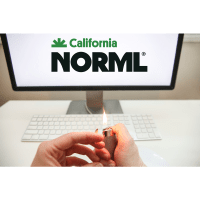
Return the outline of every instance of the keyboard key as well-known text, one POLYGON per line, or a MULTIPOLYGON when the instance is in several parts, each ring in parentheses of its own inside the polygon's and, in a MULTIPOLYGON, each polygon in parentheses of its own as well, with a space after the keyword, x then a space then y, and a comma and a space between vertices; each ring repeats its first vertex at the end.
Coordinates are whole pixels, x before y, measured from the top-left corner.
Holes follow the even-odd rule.
POLYGON ((38 122, 30 122, 29 126, 30 125, 32 126, 37 125, 38 122))
POLYGON ((40 135, 39 138, 39 140, 47 140, 49 136, 47 135, 40 135))
POLYGON ((63 122, 58 123, 60 122, 54 122, 55 127, 56 126, 61 125, 59 124, 63 122))
POLYGON ((76 120, 74 118, 70 118, 69 121, 72 122, 76 120))
POLYGON ((152 133, 154 131, 150 128, 147 129, 148 133, 152 133))
POLYGON ((136 133, 141 133, 141 129, 136 129, 136 133))
POLYGON ((78 126, 79 131, 80 130, 83 130, 83 126, 78 126))
POLYGON ((37 118, 32 118, 31 122, 32 121, 37 121, 37 118))
POLYGON ((65 128, 65 126, 61 126, 60 129, 64 130, 65 128))
POLYGON ((69 121, 69 118, 64 118, 65 123, 66 122, 69 121))
POLYGON ((60 126, 56 126, 54 127, 56 130, 60 129, 60 126))
POLYGON ((149 124, 149 121, 147 120, 143 120, 145 124, 149 124))
POLYGON ((38 130, 43 129, 43 126, 37 126, 37 128, 38 130))
POLYGON ((38 132, 38 130, 26 130, 25 134, 37 134, 38 132))
POLYGON ((68 132, 68 130, 62 130, 62 135, 65 134, 69 133, 68 132))
POLYGON ((134 125, 135 130, 136 129, 140 129, 140 126, 138 125, 134 125))
POLYGON ((33 136, 31 135, 24 135, 23 138, 23 140, 28 140, 33 136))
POLYGON ((142 129, 142 133, 147 133, 147 130, 146 129, 142 129))
POLYGON ((43 122, 38 122, 38 126, 44 125, 43 124, 43 122))
POLYGON ((151 125, 149 124, 144 125, 147 127, 145 128, 151 128, 151 125))
POLYGON ((71 125, 71 122, 66 122, 67 127, 68 126, 71 125))
MULTIPOLYGON (((87 125, 89 123, 85 121, 84 123, 83 121, 83 125, 87 125)), ((95 123, 96 123, 96 122, 95 121, 95 123)), ((98 123, 98 122, 97 121, 97 123, 98 123)))
POLYGON ((47 118, 43 118, 42 121, 47 121, 47 118))
POLYGON ((42 118, 37 118, 37 121, 42 121, 42 118))
POLYGON ((89 129, 89 126, 84 126, 84 129, 87 130, 89 129))
POLYGON ((124 117, 124 120, 127 121, 129 120, 129 117, 124 117))
POLYGON ((71 129, 71 126, 66 126, 66 129, 69 130, 71 129))
POLYGON ((161 138, 159 133, 157 129, 158 128, 153 128, 153 131, 156 137, 157 138, 161 138))
POLYGON ((44 132, 44 130, 39 130, 38 134, 43 134, 44 132))
POLYGON ((132 121, 137 121, 137 117, 132 117, 132 121))
POLYGON ((49 122, 49 125, 52 125, 50 126, 54 125, 54 122, 49 122))
POLYGON ((155 124, 151 124, 152 129, 153 128, 156 128, 156 125, 155 124))
POLYGON ((142 120, 142 117, 137 117, 138 120, 142 120))
POLYGON ((49 129, 52 129, 50 130, 54 129, 54 126, 49 126, 49 129))
POLYGON ((51 136, 53 134, 55 134, 55 130, 51 130, 50 132, 51 136))
POLYGON ((119 117, 119 120, 122 121, 124 120, 124 117, 119 117))
POLYGON ((116 116, 117 117, 113 117, 113 121, 114 120, 116 121, 120 119, 116 116))
POLYGON ((53 118, 54 123, 55 121, 59 121, 58 120, 57 118, 53 118))
POLYGON ((63 121, 63 118, 58 118, 58 121, 63 121))
POLYGON ((149 133, 149 137, 151 138, 155 138, 155 137, 154 133, 149 133))
POLYGON ((95 131, 96 130, 94 124, 93 126, 89 126, 90 130, 91 130, 95 131))
POLYGON ((139 120, 139 122, 138 120, 139 124, 143 124, 143 120, 139 120))
POLYGON ((30 138, 33 140, 38 140, 39 136, 40 135, 34 135, 30 138))
POLYGON ((61 133, 61 130, 57 130, 56 133, 57 135, 61 135, 62 131, 61 133))
POLYGON ((49 134, 50 132, 50 130, 46 130, 45 129, 44 134, 49 134))
POLYGON ((44 122, 43 125, 48 125, 48 122, 44 122))
POLYGON ((34 130, 37 129, 37 126, 30 126, 26 129, 30 130, 34 130))
POLYGON ((94 124, 91 120, 89 123, 89 125, 93 125, 94 124))
POLYGON ((48 137, 49 140, 53 140, 59 137, 59 135, 49 135, 49 139, 48 137))
POLYGON ((133 124, 136 125, 138 124, 138 121, 133 121, 133 124))
POLYGON ((137 135, 138 139, 148 139, 149 138, 148 133, 138 133, 137 135))
POLYGON ((150 124, 154 124, 154 121, 153 120, 149 120, 150 124))
POLYGON ((129 121, 125 121, 125 125, 130 125, 130 122, 129 121))
POLYGON ((43 126, 43 129, 46 130, 48 129, 48 126, 43 126))
POLYGON ((140 124, 140 128, 143 128, 144 130, 145 126, 144 124, 140 124))

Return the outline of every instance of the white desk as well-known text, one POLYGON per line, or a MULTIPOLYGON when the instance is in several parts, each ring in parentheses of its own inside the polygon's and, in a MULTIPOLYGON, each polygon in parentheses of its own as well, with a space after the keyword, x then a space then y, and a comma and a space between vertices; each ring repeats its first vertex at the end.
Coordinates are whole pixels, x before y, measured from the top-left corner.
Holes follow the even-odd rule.
MULTIPOLYGON (((158 141, 136 141, 137 145, 146 147, 154 151, 161 156, 168 162, 170 166, 200 166, 200 100, 186 100, 182 101, 176 100, 159 100, 135 100, 133 101, 120 101, 124 113, 131 114, 152 114, 161 133, 163 139, 158 141)), ((0 108, 0 166, 30 166, 31 163, 35 155, 37 149, 40 143, 36 142, 21 142, 21 138, 33 114, 65 114, 69 105, 70 101, 9 101, 0 108)))

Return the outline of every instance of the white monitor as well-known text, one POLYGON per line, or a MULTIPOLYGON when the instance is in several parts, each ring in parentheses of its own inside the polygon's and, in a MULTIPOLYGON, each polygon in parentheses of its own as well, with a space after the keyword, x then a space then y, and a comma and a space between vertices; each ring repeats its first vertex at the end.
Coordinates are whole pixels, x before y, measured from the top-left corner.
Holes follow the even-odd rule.
POLYGON ((168 89, 174 89, 183 38, 183 34, 6 34, 1 35, 13 89, 18 91, 63 90, 145 90, 168 89))

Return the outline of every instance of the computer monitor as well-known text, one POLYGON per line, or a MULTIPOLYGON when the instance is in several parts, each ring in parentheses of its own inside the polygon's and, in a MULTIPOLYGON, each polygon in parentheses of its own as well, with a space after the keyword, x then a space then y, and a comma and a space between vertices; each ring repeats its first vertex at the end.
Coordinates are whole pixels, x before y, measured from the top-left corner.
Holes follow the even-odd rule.
POLYGON ((121 113, 122 111, 118 101, 103 101, 103 90, 170 90, 174 89, 175 85, 182 45, 183 39, 183 34, 1 34, 2 41, 8 67, 13 90, 18 91, 65 91, 69 90, 80 91, 87 91, 87 102, 81 101, 72 102, 68 112, 70 114, 74 113, 78 114, 89 113, 101 113, 103 108, 109 113, 121 113))

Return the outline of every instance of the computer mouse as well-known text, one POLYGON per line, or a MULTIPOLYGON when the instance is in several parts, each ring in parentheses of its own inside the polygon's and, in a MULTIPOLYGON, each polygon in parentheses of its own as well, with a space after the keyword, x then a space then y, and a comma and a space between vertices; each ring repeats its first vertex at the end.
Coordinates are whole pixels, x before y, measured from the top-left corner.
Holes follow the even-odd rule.
POLYGON ((139 153, 143 161, 146 165, 148 167, 169 167, 169 165, 166 160, 159 155, 157 153, 150 149, 142 146, 138 146, 139 153))

